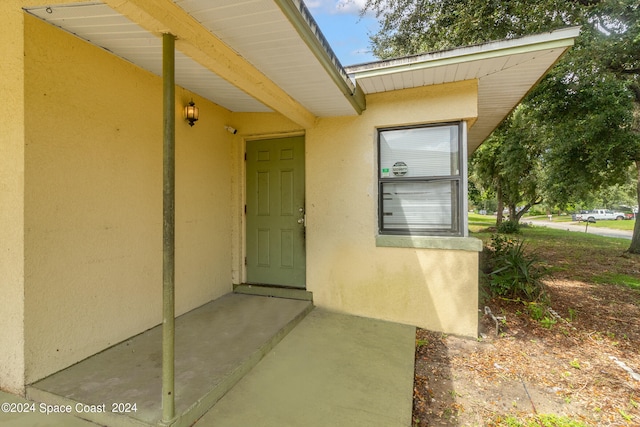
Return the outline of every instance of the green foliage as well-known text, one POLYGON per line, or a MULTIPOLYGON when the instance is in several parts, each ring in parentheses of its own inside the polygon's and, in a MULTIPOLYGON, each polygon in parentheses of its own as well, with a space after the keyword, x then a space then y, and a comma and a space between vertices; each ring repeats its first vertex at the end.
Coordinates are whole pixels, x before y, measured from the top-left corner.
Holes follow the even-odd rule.
POLYGON ((632 276, 610 272, 604 272, 601 274, 593 276, 593 282, 601 284, 615 284, 628 287, 632 289, 640 290, 640 278, 632 276))
POLYGON ((627 178, 623 183, 610 186, 604 188, 599 192, 595 194, 596 200, 593 205, 615 210, 631 211, 630 206, 634 206, 638 203, 636 194, 637 180, 638 173, 633 165, 628 171, 627 178))
POLYGON ((519 242, 517 239, 498 233, 491 235, 490 241, 486 247, 491 256, 491 259, 494 260, 498 259, 502 257, 509 251, 515 247, 519 242))
POLYGON ((538 207, 530 209, 528 213, 529 215, 534 216, 542 216, 547 214, 548 209, 543 206, 538 206, 538 207))
POLYGON ((536 127, 532 125, 528 111, 522 108, 517 108, 513 114, 505 120, 507 124, 502 126, 494 132, 472 156, 470 166, 470 181, 477 187, 485 189, 493 189, 494 195, 509 208, 511 221, 518 222, 521 216, 534 206, 542 202, 539 185, 542 180, 541 151, 536 139, 537 132, 536 127), (518 211, 516 207, 524 203, 524 208, 518 211))
POLYGON ((633 110, 633 99, 624 82, 611 73, 601 71, 594 65, 584 69, 576 69, 579 65, 575 63, 562 62, 542 83, 528 103, 537 122, 544 123, 540 130, 540 143, 546 147, 544 162, 546 171, 543 184, 549 202, 562 205, 575 200, 588 200, 591 194, 613 185, 627 183, 629 168, 638 144, 631 129, 633 110))
POLYGON ((549 329, 558 322, 556 319, 548 314, 548 304, 546 299, 540 302, 535 302, 527 303, 527 310, 530 317, 534 320, 538 322, 545 328, 549 329))
POLYGON ((527 305, 528 312, 531 318, 537 321, 540 321, 544 319, 546 311, 546 306, 542 304, 535 303, 531 303, 527 305))
POLYGON ((480 43, 493 39, 511 38, 527 34, 537 33, 551 29, 565 27, 571 23, 572 15, 546 13, 550 10, 573 10, 573 3, 560 0, 539 0, 535 2, 528 0, 513 0, 506 2, 474 0, 462 2, 455 0, 367 0, 365 10, 374 11, 381 20, 380 32, 372 36, 373 54, 382 58, 386 58, 434 50, 441 50, 466 45, 480 43))
POLYGON ((550 328, 557 323, 557 320, 552 317, 548 316, 545 316, 541 321, 540 319, 540 323, 544 328, 548 329, 552 329, 550 328))
POLYGON ((492 236, 491 242, 487 249, 487 255, 485 259, 487 271, 488 285, 491 292, 495 295, 512 298, 520 298, 526 301, 534 301, 546 298, 546 294, 542 278, 546 272, 539 266, 536 259, 526 254, 524 241, 513 239, 498 234, 492 236))
POLYGON ((507 220, 509 221, 504 221, 499 225, 497 229, 498 233, 507 234, 516 234, 520 233, 520 225, 518 221, 514 220, 507 220))
POLYGON ((515 417, 510 416, 503 419, 499 419, 490 425, 498 427, 587 427, 588 425, 576 420, 572 420, 567 417, 549 414, 550 415, 546 415, 538 415, 530 419, 522 421, 515 417))

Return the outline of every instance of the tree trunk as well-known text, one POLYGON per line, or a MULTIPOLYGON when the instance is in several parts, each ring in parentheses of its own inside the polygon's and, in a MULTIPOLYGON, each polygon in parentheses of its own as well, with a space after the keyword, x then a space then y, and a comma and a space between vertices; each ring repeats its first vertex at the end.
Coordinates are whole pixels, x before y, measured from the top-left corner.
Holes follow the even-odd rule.
POLYGON ((503 221, 503 216, 504 204, 502 196, 501 187, 499 183, 498 182, 496 190, 497 204, 497 215, 496 226, 500 226, 500 225, 503 221))
MULTIPOLYGON (((629 253, 640 254, 640 221, 638 218, 638 214, 636 214, 635 222, 631 244, 628 250, 629 253)), ((638 175, 637 186, 637 200, 640 207, 640 160, 636 160, 636 166, 638 175)))
POLYGON ((521 219, 530 209, 530 208, 543 202, 543 198, 542 197, 538 197, 537 199, 532 202, 526 204, 515 216, 515 221, 519 223, 521 219))
POLYGON ((523 215, 526 214, 532 205, 528 204, 524 207, 524 208, 517 213, 515 217, 515 221, 519 223, 523 215))

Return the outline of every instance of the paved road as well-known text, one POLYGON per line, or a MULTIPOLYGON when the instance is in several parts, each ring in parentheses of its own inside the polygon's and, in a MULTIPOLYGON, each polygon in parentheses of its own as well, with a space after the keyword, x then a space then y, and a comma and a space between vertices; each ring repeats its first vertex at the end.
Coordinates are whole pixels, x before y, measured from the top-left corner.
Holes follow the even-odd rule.
POLYGON ((557 222, 545 220, 537 220, 527 221, 526 218, 523 222, 529 223, 536 226, 541 226, 558 229, 561 229, 570 231, 583 232, 587 229, 587 233, 608 237, 623 238, 631 240, 632 236, 632 231, 603 228, 590 226, 587 228, 585 223, 576 224, 578 223, 557 222))

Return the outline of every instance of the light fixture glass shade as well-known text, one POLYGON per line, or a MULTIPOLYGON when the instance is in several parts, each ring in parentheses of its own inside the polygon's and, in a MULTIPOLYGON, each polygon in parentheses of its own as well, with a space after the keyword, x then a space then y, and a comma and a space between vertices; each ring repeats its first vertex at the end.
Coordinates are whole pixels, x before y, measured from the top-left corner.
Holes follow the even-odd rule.
POLYGON ((199 119, 199 110, 191 100, 188 105, 185 108, 185 118, 189 123, 190 126, 193 126, 195 122, 199 119))

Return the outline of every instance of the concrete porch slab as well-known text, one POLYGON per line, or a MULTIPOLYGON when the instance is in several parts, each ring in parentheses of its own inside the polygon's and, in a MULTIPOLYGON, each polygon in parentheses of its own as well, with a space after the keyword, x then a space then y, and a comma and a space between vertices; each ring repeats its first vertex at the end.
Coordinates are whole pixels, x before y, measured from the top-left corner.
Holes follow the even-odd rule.
MULTIPOLYGON (((177 418, 170 425, 189 426, 212 406, 294 327, 313 307, 309 301, 304 301, 235 294, 230 294, 183 315, 176 319, 175 350, 175 402, 177 418)), ((71 405, 75 408, 78 403, 105 407, 104 412, 86 412, 73 414, 102 425, 115 426, 142 426, 157 425, 161 418, 161 368, 162 364, 161 327, 156 327, 27 387, 27 399, 59 405, 71 405), (113 404, 125 404, 116 408, 130 411, 118 414, 112 412, 113 404), (135 410, 126 404, 135 404, 135 410)))
POLYGON ((270 427, 323 426, 411 427, 414 369, 415 327, 333 313, 316 308, 228 393, 196 423, 196 427, 242 427, 249 426, 270 427))

